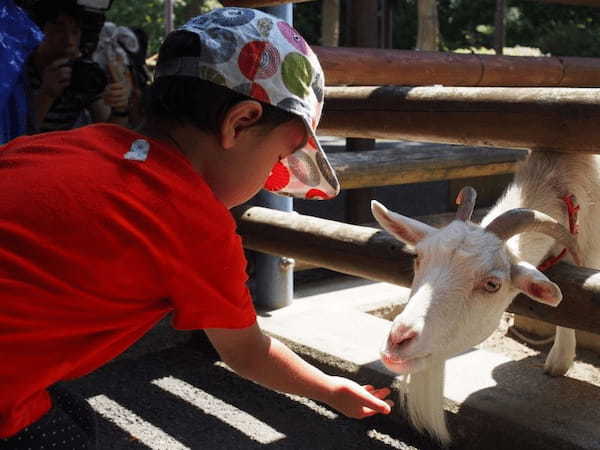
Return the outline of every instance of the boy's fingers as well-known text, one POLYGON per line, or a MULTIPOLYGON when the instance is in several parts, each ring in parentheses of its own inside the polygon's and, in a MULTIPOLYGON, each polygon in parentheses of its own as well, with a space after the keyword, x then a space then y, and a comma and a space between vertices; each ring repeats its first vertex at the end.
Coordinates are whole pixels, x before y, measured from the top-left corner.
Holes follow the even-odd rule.
POLYGON ((363 385, 362 387, 366 390, 371 393, 374 391, 375 391, 375 387, 371 385, 363 385))
POLYGON ((373 410, 378 413, 388 414, 391 410, 391 406, 386 401, 382 400, 378 397, 369 395, 368 397, 364 399, 364 408, 373 410))
POLYGON ((385 387, 385 388, 378 389, 371 391, 371 394, 381 399, 383 399, 390 395, 391 391, 389 388, 385 387))

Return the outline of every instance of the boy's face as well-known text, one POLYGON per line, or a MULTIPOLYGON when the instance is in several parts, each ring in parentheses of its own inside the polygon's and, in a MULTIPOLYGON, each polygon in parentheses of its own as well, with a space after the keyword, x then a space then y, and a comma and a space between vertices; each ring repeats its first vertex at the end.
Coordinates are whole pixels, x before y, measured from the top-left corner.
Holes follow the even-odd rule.
POLYGON ((273 129, 267 130, 259 125, 246 129, 239 137, 239 143, 236 149, 230 149, 225 152, 228 156, 223 162, 224 167, 218 183, 211 186, 220 200, 229 208, 243 203, 251 198, 262 189, 272 169, 279 160, 288 156, 305 144, 307 137, 306 127, 299 118, 280 125, 273 129))

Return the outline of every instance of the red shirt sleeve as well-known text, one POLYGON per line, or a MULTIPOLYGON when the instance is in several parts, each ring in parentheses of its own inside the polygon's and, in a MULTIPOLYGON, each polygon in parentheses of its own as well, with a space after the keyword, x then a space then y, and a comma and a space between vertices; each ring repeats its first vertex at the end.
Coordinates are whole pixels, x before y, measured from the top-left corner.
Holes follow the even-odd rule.
POLYGON ((230 212, 216 197, 200 176, 196 172, 183 177, 171 185, 173 192, 170 210, 173 216, 167 220, 173 225, 173 238, 170 242, 166 265, 169 275, 167 279, 169 296, 174 308, 173 326, 178 329, 223 328, 244 328, 256 323, 256 314, 247 285, 246 261, 240 236, 236 232, 236 224, 230 212), (178 193, 178 186, 182 187, 178 193))

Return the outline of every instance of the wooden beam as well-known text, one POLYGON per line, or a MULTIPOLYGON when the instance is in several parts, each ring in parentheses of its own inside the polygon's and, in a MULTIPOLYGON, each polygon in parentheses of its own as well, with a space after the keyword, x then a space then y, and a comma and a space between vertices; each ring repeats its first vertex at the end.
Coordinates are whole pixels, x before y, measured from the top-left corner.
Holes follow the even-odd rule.
MULTIPOLYGON (((412 256, 406 252, 405 246, 385 232, 374 228, 346 224, 334 221, 258 207, 243 206, 232 210, 238 224, 238 230, 246 248, 276 255, 292 257, 336 271, 377 281, 389 282, 403 286, 411 286, 413 274, 412 256)), ((575 267, 562 263, 548 271, 548 276, 560 286, 565 298, 558 308, 547 307, 520 296, 512 304, 509 311, 559 325, 600 334, 600 272, 591 269, 575 267)))
POLYGON ((479 147, 465 147, 436 144, 405 146, 401 148, 380 148, 374 151, 328 153, 328 159, 337 173, 342 189, 350 189, 415 183, 513 173, 518 162, 526 158, 527 152, 522 150, 502 150, 479 147))
POLYGON ((426 87, 406 88, 390 86, 386 87, 327 87, 324 114, 318 131, 324 135, 407 140, 465 145, 515 148, 550 149, 564 151, 596 153, 600 151, 600 91, 596 89, 540 88, 460 88, 426 87))
POLYGON ((505 56, 383 49, 340 47, 323 47, 312 47, 319 58, 325 73, 326 84, 330 86, 343 85, 353 85, 370 86, 393 85, 418 86, 439 84, 449 86, 548 87, 600 87, 600 58, 566 57, 539 57, 505 56))
POLYGON ((289 213, 258 207, 240 207, 233 210, 234 215, 238 221, 238 232, 242 237, 245 248, 271 254, 286 256, 316 264, 322 267, 348 274, 375 280, 405 285, 410 285, 412 277, 412 259, 404 250, 404 245, 385 232, 372 228, 349 224, 293 213, 289 213))
POLYGON ((240 7, 251 8, 266 7, 282 5, 290 3, 301 3, 314 0, 222 0, 221 2, 223 6, 228 7, 240 7))

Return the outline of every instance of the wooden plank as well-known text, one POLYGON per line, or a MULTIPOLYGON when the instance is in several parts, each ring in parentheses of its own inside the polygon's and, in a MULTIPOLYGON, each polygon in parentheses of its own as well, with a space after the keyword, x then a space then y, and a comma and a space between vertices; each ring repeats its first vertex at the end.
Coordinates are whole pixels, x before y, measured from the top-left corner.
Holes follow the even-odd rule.
POLYGON ((282 5, 290 3, 301 3, 310 1, 314 0, 222 0, 221 2, 223 6, 228 7, 240 7, 251 8, 266 7, 282 5))
POLYGON ((384 49, 343 47, 324 47, 312 46, 319 59, 325 73, 326 84, 330 86, 345 85, 379 86, 386 85, 421 86, 439 84, 449 86, 542 87, 600 87, 600 58, 566 57, 538 57, 506 56, 384 49))
MULTIPOLYGON (((406 252, 405 246, 385 232, 374 228, 346 224, 334 221, 258 207, 243 206, 233 210, 245 247, 257 251, 298 259, 340 272, 373 280, 393 283, 403 286, 410 286, 413 275, 412 256, 406 252)), ((548 276, 560 286, 565 298, 558 308, 547 307, 520 296, 512 304, 509 311, 559 325, 600 334, 600 271, 560 263, 548 271, 548 276)))
POLYGON ((436 144, 406 146, 399 148, 380 148, 375 151, 329 153, 328 158, 336 173, 343 189, 350 189, 446 180, 511 173, 513 173, 518 162, 526 158, 527 152, 523 150, 501 150, 482 147, 465 147, 436 144))
POLYGON ((338 136, 406 140, 464 145, 514 148, 549 149, 563 151, 600 153, 600 91, 596 89, 572 88, 510 88, 418 87, 412 88, 388 86, 384 87, 327 87, 324 114, 319 128, 320 134, 338 136))

